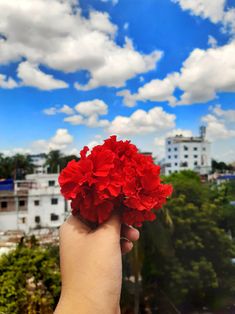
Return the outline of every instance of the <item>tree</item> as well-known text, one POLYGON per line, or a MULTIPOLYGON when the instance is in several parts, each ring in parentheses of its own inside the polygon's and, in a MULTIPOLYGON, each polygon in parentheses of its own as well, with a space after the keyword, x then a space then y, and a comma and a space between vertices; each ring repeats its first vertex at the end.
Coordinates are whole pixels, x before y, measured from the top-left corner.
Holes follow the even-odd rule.
POLYGON ((49 167, 48 172, 51 173, 57 173, 61 171, 66 166, 68 162, 74 159, 76 160, 80 160, 79 159, 76 155, 69 155, 65 156, 58 150, 51 150, 46 157, 46 161, 45 165, 48 165, 49 167))
POLYGON ((0 262, 0 313, 23 314, 48 314, 53 313, 53 310, 58 301, 60 290, 60 277, 58 264, 58 260, 51 253, 48 249, 40 247, 32 240, 27 243, 23 240, 15 250, 6 255, 1 257, 0 262))
POLYGON ((3 154, 0 154, 0 178, 9 178, 20 179, 24 179, 26 174, 34 172, 33 171, 33 165, 29 155, 17 154, 11 157, 9 156, 4 157, 3 154))
MULTIPOLYGON (((171 175, 167 180, 173 184, 174 194, 165 206, 163 210, 159 211, 155 222, 143 224, 139 246, 144 255, 141 269, 142 283, 141 308, 150 307, 154 313, 190 313, 205 306, 212 309, 222 307, 228 298, 234 299, 235 293, 235 265, 231 262, 235 255, 235 246, 225 227, 224 221, 230 220, 226 216, 226 207, 229 203, 227 198, 220 191, 200 182, 200 178, 194 173, 189 171, 171 175), (167 209, 174 225, 167 224, 164 213, 167 209)), ((129 270, 129 276, 134 274, 130 264, 123 270, 129 270)), ((126 293, 133 294, 131 287, 126 293)))

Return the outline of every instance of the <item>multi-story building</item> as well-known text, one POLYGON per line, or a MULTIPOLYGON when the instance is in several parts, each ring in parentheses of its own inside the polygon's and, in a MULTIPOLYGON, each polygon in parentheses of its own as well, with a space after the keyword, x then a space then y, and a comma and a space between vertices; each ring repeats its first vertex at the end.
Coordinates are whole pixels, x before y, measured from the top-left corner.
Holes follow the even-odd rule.
POLYGON ((30 155, 30 158, 34 166, 34 173, 38 174, 47 173, 47 166, 44 164, 46 163, 46 159, 45 154, 41 153, 42 154, 38 154, 30 155))
POLYGON ((58 227, 65 219, 68 212, 68 203, 60 193, 60 188, 58 184, 58 174, 47 174, 42 173, 38 174, 30 174, 26 176, 26 180, 21 180, 15 181, 14 191, 0 191, 0 230, 4 231, 7 230, 22 230, 27 232, 33 229, 58 227))
POLYGON ((206 129, 203 125, 200 129, 200 136, 194 137, 185 137, 182 135, 177 135, 173 137, 169 137, 166 139, 165 150, 166 148, 165 169, 165 173, 166 175, 183 170, 193 170, 197 172, 201 175, 207 175, 211 170, 211 161, 210 142, 205 139, 206 129))

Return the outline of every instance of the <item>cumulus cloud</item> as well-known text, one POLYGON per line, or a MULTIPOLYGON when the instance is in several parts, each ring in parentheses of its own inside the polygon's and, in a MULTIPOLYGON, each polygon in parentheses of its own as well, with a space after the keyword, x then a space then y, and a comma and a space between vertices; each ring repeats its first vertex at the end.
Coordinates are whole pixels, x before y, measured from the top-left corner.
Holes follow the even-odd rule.
POLYGON ((214 36, 209 35, 208 38, 208 45, 213 48, 215 48, 217 46, 218 42, 217 42, 216 38, 212 37, 214 36))
POLYGON ((178 3, 182 9, 183 10, 189 10, 193 15, 200 16, 204 18, 208 18, 214 23, 220 22, 223 17, 224 12, 225 0, 212 0, 214 1, 208 0, 172 0, 172 2, 178 3))
POLYGON ((10 89, 18 87, 18 85, 16 81, 13 78, 9 77, 5 76, 7 75, 1 74, 0 75, 0 86, 1 88, 10 89))
POLYGON ((154 107, 148 111, 140 110, 136 110, 132 115, 128 117, 124 116, 116 116, 110 123, 107 130, 110 134, 127 135, 141 134, 145 134, 153 132, 160 132, 171 128, 175 126, 175 121, 176 117, 174 114, 170 114, 164 111, 162 107, 154 107))
POLYGON ((56 107, 52 107, 44 109, 43 112, 44 114, 49 115, 56 115, 58 113, 63 113, 67 115, 71 115, 75 113, 74 109, 67 105, 64 105, 60 108, 56 107))
POLYGON ((202 121, 206 124, 207 128, 207 138, 213 141, 220 139, 226 139, 230 138, 235 137, 235 130, 234 126, 235 118, 235 110, 223 110, 220 105, 216 105, 216 106, 211 108, 211 113, 206 115, 202 117, 202 121))
POLYGON ((118 27, 112 23, 107 13, 91 10, 87 17, 83 16, 75 1, 45 0, 30 1, 26 0, 18 0, 12 1, 0 0, 0 32, 3 36, 0 40, 0 64, 7 64, 11 62, 22 62, 18 70, 20 76, 25 84, 46 90, 52 88, 66 88, 66 83, 44 73, 38 68, 41 64, 48 68, 69 73, 87 69, 90 78, 86 85, 75 83, 76 88, 86 90, 101 86, 112 86, 117 87, 124 86, 126 81, 138 74, 146 72, 156 67, 156 62, 161 58, 162 53, 156 50, 147 55, 142 54, 135 49, 129 37, 123 46, 118 45, 114 40, 118 27))
POLYGON ((85 116, 90 116, 95 114, 100 115, 104 115, 108 113, 108 108, 107 104, 103 101, 99 99, 93 99, 95 100, 81 102, 76 105, 75 108, 77 112, 85 116))
POLYGON ((101 115, 106 115, 108 112, 108 108, 107 104, 103 101, 99 99, 93 99, 95 100, 86 101, 78 103, 75 107, 75 110, 80 114, 75 114, 65 118, 64 121, 69 123, 73 125, 85 125, 89 127, 104 127, 108 125, 109 124, 108 120, 103 119, 99 119, 101 115))
POLYGON ((31 64, 30 62, 26 61, 21 63, 20 63, 17 70, 18 77, 22 80, 21 85, 35 87, 42 90, 50 90, 63 88, 67 88, 68 84, 64 81, 55 79, 53 76, 42 72, 38 67, 36 64, 31 64))
POLYGON ((224 120, 229 123, 230 122, 235 123, 235 110, 233 109, 224 110, 220 107, 222 106, 218 104, 217 105, 211 108, 212 112, 218 117, 226 119, 224 120))
POLYGON ((162 80, 155 79, 144 85, 140 88, 136 94, 130 94, 125 90, 118 93, 123 96, 127 106, 133 106, 136 100, 168 101, 170 105, 187 105, 195 103, 201 103, 209 101, 215 98, 219 92, 235 92, 235 40, 226 45, 219 47, 210 48, 206 50, 200 49, 194 49, 189 56, 184 62, 179 72, 172 73, 162 80), (174 96, 176 88, 180 89, 183 92, 178 102, 174 96))
POLYGON ((67 148, 73 141, 73 136, 70 134, 69 133, 67 129, 59 128, 61 129, 57 129, 55 135, 49 139, 48 140, 42 139, 35 141, 32 144, 32 148, 34 151, 43 152, 47 152, 51 150, 63 150, 67 148))
POLYGON ((213 23, 220 23, 223 25, 222 29, 223 31, 227 31, 233 34, 234 36, 235 32, 235 8, 231 8, 225 9, 225 6, 227 1, 225 0, 212 0, 214 1, 208 0, 172 0, 172 2, 177 3, 179 4, 182 9, 182 10, 186 10, 190 12, 192 15, 199 16, 203 18, 207 18, 213 23))

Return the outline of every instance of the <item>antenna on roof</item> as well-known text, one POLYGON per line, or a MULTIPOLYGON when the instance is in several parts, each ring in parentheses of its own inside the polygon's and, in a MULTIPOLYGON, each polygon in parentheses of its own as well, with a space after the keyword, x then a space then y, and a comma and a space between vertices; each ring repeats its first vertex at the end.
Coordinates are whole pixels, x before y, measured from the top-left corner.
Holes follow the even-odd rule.
POLYGON ((205 139, 206 133, 206 126, 200 126, 200 137, 203 139, 205 139))

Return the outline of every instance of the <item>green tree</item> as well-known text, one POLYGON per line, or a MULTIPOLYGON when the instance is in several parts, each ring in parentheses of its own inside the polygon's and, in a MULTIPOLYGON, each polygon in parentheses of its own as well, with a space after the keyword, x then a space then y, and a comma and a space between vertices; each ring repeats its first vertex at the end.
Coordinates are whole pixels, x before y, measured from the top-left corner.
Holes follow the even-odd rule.
MULTIPOLYGON (((144 255, 141 270, 142 282, 141 307, 145 308, 149 307, 157 313, 189 313, 194 310, 206 306, 212 309, 222 307, 230 297, 234 299, 235 293, 235 267, 231 259, 235 257, 235 246, 223 223, 226 218, 226 206, 228 206, 228 199, 221 190, 215 188, 211 189, 209 185, 201 183, 199 177, 191 171, 184 172, 172 175, 166 179, 173 184, 174 192, 164 209, 158 212, 157 221, 150 223, 145 223, 142 229, 139 246, 144 255), (165 212, 169 212, 173 225, 166 223, 165 212)), ((129 276, 134 274, 130 264, 123 269, 127 271, 129 266, 129 276)), ((125 293, 133 294, 133 286, 125 293)))
POLYGON ((62 154, 59 150, 53 150, 49 152, 46 157, 46 161, 45 165, 49 166, 48 171, 50 173, 57 173, 62 170, 66 166, 68 162, 74 159, 76 160, 80 160, 79 159, 76 155, 68 155, 66 156, 62 154))
POLYGON ((47 314, 52 313, 58 300, 60 292, 60 277, 58 265, 58 260, 52 255, 50 250, 38 246, 33 240, 25 244, 23 240, 15 250, 6 255, 2 256, 0 260, 0 313, 13 314, 47 314))
POLYGON ((17 154, 11 157, 10 156, 6 156, 6 157, 2 154, 0 154, 0 178, 9 178, 20 179, 24 179, 26 174, 34 172, 33 171, 33 165, 29 155, 17 154))

